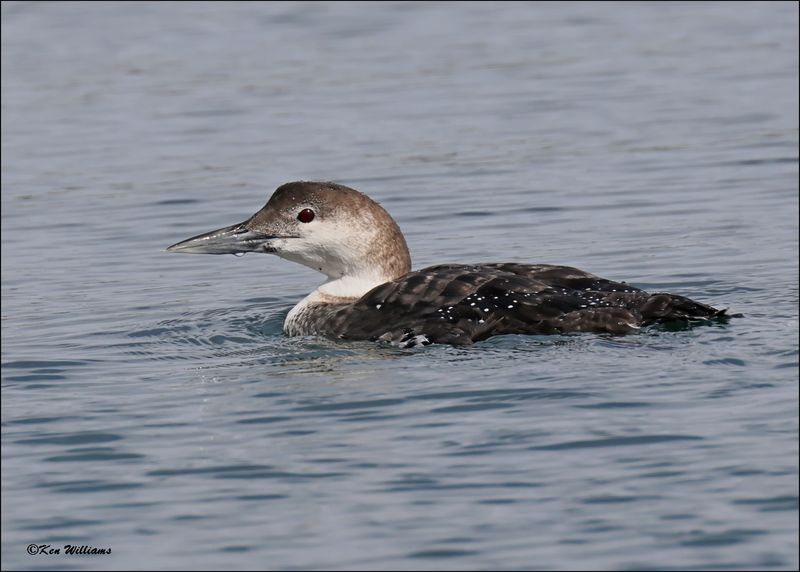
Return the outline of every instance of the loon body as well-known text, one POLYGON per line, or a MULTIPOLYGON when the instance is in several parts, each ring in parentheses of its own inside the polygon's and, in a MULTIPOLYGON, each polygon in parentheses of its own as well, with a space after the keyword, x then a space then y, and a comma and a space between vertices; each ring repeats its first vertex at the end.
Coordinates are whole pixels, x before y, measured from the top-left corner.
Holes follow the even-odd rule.
POLYGON ((725 312, 678 295, 663 293, 650 294, 622 282, 613 282, 572 267, 510 263, 434 266, 412 272, 409 252, 403 234, 391 216, 371 198, 350 188, 333 183, 295 182, 280 186, 261 210, 244 222, 193 237, 169 247, 167 251, 209 254, 271 253, 322 272, 329 279, 295 306, 287 316, 283 327, 286 335, 321 335, 343 339, 383 341, 406 347, 439 343, 461 345, 504 334, 556 334, 574 332, 627 333, 653 323, 676 320, 708 319, 723 316, 725 312))

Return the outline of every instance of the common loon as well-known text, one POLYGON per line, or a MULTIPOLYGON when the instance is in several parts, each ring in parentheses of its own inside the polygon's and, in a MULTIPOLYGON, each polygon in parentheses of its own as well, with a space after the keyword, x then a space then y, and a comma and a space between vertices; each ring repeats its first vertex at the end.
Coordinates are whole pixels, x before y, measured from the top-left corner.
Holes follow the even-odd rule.
POLYGON ((374 340, 407 347, 437 343, 464 345, 501 334, 556 334, 574 332, 627 333, 656 322, 724 317, 725 312, 681 296, 664 293, 651 294, 622 282, 614 282, 571 267, 539 264, 500 263, 467 265, 455 264, 439 265, 413 271, 405 238, 395 221, 378 203, 352 188, 329 182, 291 182, 278 187, 264 207, 246 221, 193 237, 168 247, 169 252, 212 254, 270 253, 315 269, 329 279, 296 305, 285 318, 284 331, 288 336, 321 335, 350 340, 374 340))

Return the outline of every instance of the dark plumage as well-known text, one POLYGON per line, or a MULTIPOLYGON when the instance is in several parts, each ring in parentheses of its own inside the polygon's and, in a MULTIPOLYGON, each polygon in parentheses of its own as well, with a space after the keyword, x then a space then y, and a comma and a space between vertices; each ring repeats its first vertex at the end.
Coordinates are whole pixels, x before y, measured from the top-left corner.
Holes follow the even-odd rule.
POLYGON ((433 343, 468 344, 501 334, 556 334, 574 332, 603 332, 623 334, 653 323, 675 320, 694 320, 721 317, 725 312, 681 296, 663 293, 651 294, 626 284, 610 281, 572 267, 507 263, 475 265, 439 265, 412 272, 372 289, 356 302, 330 307, 326 334, 344 339, 388 341, 408 346, 433 343))

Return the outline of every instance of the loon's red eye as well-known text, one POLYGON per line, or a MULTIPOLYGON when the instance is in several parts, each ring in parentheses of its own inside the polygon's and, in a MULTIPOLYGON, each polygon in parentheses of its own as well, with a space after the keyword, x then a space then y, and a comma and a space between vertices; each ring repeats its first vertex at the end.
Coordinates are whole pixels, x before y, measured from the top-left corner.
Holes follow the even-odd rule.
POLYGON ((315 219, 315 214, 313 210, 306 208, 299 212, 297 216, 298 220, 303 223, 308 223, 315 219))

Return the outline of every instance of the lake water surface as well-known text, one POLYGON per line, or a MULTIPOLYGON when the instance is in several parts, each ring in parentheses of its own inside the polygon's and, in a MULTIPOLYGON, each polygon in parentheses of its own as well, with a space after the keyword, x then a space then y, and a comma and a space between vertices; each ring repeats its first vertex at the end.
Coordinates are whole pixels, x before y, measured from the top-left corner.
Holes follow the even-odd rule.
POLYGON ((2 2, 2 569, 76 569, 798 569, 798 12, 797 3, 126 3, 2 2), (567 264, 655 291, 667 290, 745 315, 730 322, 686 329, 652 328, 635 335, 506 336, 465 347, 432 346, 413 350, 281 335, 282 321, 291 306, 322 281, 322 275, 270 256, 191 257, 167 254, 164 247, 195 234, 244 220, 283 182, 333 179, 379 199, 405 231, 416 268, 438 263, 509 261, 567 264), (107 555, 64 555, 66 544, 113 550, 107 555), (27 554, 30 543, 62 548, 62 554, 27 554))

